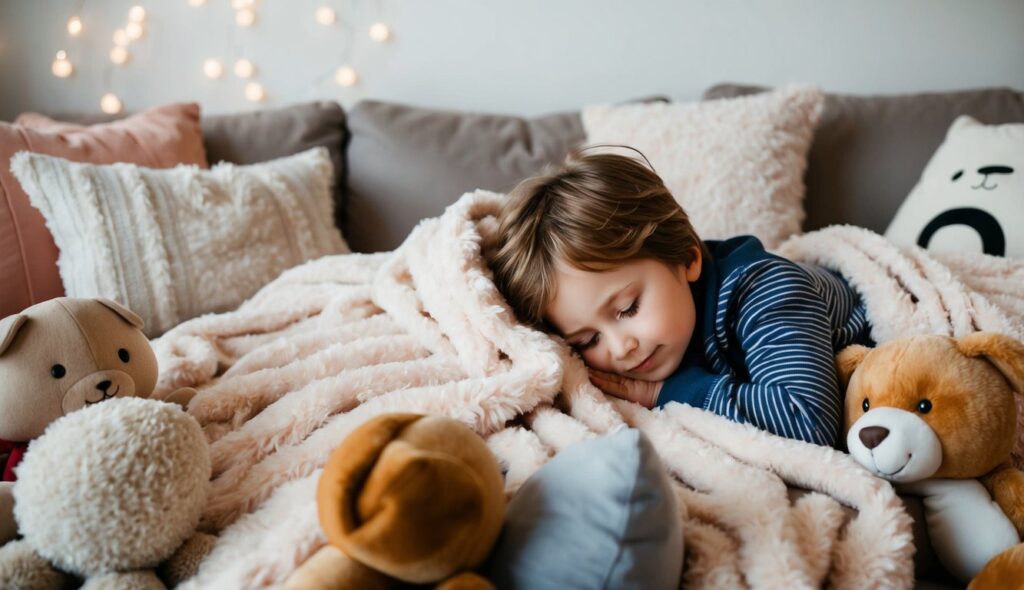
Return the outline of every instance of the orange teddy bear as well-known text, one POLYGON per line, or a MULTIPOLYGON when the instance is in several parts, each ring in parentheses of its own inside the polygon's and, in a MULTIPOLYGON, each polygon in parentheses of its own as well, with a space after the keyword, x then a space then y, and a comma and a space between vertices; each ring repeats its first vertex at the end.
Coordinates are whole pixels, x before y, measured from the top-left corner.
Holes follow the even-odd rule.
POLYGON ((1024 395, 1024 344, 1008 336, 989 332, 978 332, 959 339, 943 336, 917 336, 889 342, 872 349, 852 345, 837 356, 838 375, 846 390, 845 426, 847 446, 852 457, 871 472, 894 483, 900 491, 922 496, 932 545, 948 570, 973 588, 1020 588, 1024 573, 1024 474, 1010 464, 1017 426, 1017 396, 1024 395))

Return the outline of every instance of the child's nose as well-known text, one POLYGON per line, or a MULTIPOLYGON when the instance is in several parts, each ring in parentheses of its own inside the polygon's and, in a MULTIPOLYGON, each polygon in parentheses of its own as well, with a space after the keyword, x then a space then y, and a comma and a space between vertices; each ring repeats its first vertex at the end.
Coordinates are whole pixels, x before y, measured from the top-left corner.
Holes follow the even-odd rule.
POLYGON ((615 338, 613 353, 618 361, 626 358, 639 346, 636 337, 628 336, 620 336, 615 338))

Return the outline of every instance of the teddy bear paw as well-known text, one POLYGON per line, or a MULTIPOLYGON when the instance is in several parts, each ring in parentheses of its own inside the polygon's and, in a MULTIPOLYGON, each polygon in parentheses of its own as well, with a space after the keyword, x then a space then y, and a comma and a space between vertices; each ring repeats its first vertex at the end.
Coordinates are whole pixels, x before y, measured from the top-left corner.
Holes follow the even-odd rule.
POLYGON ((41 556, 24 540, 9 542, 0 549, 0 590, 50 590, 70 587, 71 580, 70 576, 54 568, 46 559, 41 556))

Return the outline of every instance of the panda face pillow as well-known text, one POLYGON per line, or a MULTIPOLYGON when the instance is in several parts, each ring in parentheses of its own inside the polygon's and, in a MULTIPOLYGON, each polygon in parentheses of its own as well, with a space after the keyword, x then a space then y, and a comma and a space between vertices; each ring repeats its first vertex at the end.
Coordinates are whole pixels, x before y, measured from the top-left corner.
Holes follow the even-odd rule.
POLYGON ((980 252, 991 255, 1024 258, 1024 123, 987 126, 968 116, 961 116, 953 122, 944 141, 927 165, 920 180, 900 207, 885 235, 896 243, 915 244, 933 251, 957 253, 980 252))

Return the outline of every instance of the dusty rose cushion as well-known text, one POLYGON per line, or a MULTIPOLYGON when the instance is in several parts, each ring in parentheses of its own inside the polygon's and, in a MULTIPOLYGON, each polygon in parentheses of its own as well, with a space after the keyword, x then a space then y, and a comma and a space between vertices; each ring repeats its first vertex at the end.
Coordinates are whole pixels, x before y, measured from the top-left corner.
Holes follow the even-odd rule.
POLYGON ((88 126, 62 123, 34 113, 23 114, 12 124, 0 122, 0 318, 15 313, 29 306, 64 294, 57 265, 58 251, 40 212, 31 206, 25 193, 10 171, 10 159, 16 152, 24 150, 61 157, 74 161, 101 164, 127 162, 154 168, 169 168, 181 163, 208 167, 199 123, 200 111, 197 103, 163 105, 115 122, 88 126))
POLYGON ((743 234, 756 235, 770 249, 790 235, 799 232, 803 218, 804 172, 815 126, 821 114, 824 96, 819 89, 809 86, 791 86, 760 95, 693 103, 606 105, 588 107, 583 110, 583 122, 588 144, 622 144, 639 149, 650 161, 676 199, 688 213, 702 239, 721 239, 743 234))

